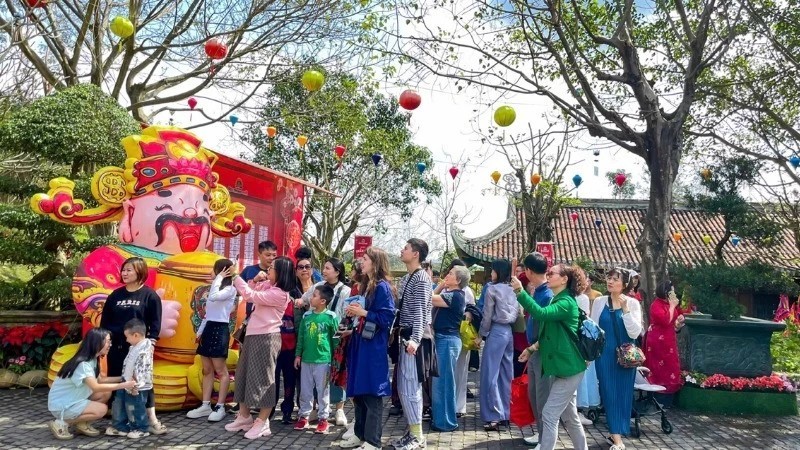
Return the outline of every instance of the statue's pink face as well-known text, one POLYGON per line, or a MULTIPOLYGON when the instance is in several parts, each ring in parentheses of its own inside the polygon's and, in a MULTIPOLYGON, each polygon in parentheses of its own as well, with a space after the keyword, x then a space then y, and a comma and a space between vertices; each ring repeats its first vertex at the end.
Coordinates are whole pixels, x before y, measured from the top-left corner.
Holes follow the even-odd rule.
POLYGON ((119 236, 122 242, 169 254, 175 254, 203 250, 211 244, 211 225, 212 215, 209 205, 209 195, 198 187, 186 184, 177 184, 123 202, 123 216, 120 222, 119 236))

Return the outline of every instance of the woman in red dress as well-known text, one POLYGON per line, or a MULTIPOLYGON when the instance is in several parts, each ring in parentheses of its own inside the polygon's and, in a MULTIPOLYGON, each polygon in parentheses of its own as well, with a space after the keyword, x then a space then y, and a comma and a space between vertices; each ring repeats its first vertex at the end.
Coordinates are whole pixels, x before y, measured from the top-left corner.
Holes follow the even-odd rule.
MULTIPOLYGON (((679 307, 679 300, 676 295, 671 281, 665 281, 656 288, 656 298, 651 305, 649 318, 650 324, 646 338, 646 358, 645 365, 651 372, 648 379, 652 384, 663 386, 667 389, 661 393, 666 396, 670 396, 679 390, 683 384, 680 374, 680 365, 677 344, 676 330, 683 326, 683 312, 679 307)), ((670 398, 665 398, 667 404, 670 398)))

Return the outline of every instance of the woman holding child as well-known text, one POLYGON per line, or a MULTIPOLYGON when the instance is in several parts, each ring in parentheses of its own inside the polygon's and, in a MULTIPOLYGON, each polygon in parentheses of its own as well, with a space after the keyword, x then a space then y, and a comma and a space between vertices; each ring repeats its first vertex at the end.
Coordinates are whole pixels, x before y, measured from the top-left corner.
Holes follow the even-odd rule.
POLYGON ((55 438, 61 440, 73 439, 74 435, 69 431, 69 426, 73 424, 75 432, 96 438, 101 432, 90 425, 91 423, 104 417, 108 409, 107 404, 113 391, 132 388, 137 384, 133 380, 122 382, 120 376, 108 377, 100 375, 100 358, 107 355, 111 347, 112 340, 109 331, 95 327, 87 333, 74 356, 61 367, 48 395, 48 409, 56 418, 48 424, 55 438))
MULTIPOLYGON (((151 288, 145 284, 148 276, 148 270, 146 262, 141 257, 131 257, 124 261, 120 273, 120 279, 125 285, 113 291, 107 298, 104 305, 99 327, 109 331, 111 338, 111 346, 106 357, 107 371, 107 377, 118 377, 122 375, 123 364, 128 354, 130 347, 124 332, 125 325, 132 319, 138 319, 145 323, 146 331, 145 337, 154 342, 158 339, 161 328, 162 313, 161 300, 157 293, 151 288)), ((162 434, 167 431, 166 427, 158 421, 155 411, 155 399, 151 390, 146 402, 146 406, 150 425, 149 434, 162 434)), ((114 436, 113 428, 107 432, 114 436)))

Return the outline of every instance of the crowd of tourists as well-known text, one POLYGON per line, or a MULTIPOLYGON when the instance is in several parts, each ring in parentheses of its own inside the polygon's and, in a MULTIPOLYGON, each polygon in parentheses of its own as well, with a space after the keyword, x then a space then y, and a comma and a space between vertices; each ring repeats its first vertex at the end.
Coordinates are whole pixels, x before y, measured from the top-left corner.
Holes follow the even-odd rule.
MULTIPOLYGON (((470 272, 463 261, 455 260, 438 276, 427 262, 428 244, 414 237, 399 252, 408 272, 396 282, 392 280, 388 253, 378 247, 369 247, 347 275, 343 261, 329 257, 318 271, 309 248, 301 247, 292 257, 278 256, 277 246, 268 240, 259 244, 259 263, 235 273, 234 262, 221 258, 214 266, 203 320, 197 331, 198 351, 203 366, 202 403, 186 416, 218 423, 232 411, 235 417, 223 427, 230 433, 243 432, 246 439, 268 438, 276 408, 280 410, 282 423, 324 434, 334 425, 347 428, 339 444, 342 448, 381 449, 383 408, 406 419, 406 433, 390 440, 394 449, 411 450, 427 446, 422 421, 430 420, 429 432, 447 433, 458 429, 468 398, 476 396, 467 387, 468 371, 479 369, 478 406, 485 431, 493 431, 510 426, 512 379, 525 375, 536 432, 524 442, 539 449, 554 449, 561 422, 577 450, 588 448, 583 427, 591 423, 580 411, 602 405, 611 450, 625 450, 623 439, 629 432, 636 368, 620 364, 619 349, 641 346, 652 383, 662 385, 670 395, 681 387, 675 334, 684 319, 671 283, 660 285, 650 311, 650 327, 644 341, 637 273, 617 268, 605 273, 605 296, 594 290, 586 273, 580 267, 561 264, 551 266, 539 252, 525 255, 520 263, 497 259, 478 299, 470 286, 470 272), (229 320, 239 298, 247 303, 246 323, 233 334, 240 346, 233 408, 225 409, 229 376, 226 361, 231 343, 229 320), (586 361, 577 345, 582 316, 588 317, 605 332, 606 343, 596 361, 586 361), (351 421, 343 409, 349 398, 355 408, 351 421), (218 397, 212 405, 215 379, 219 380, 218 397), (393 400, 384 406, 384 396, 393 400)), ((55 438, 68 439, 75 433, 94 436, 102 433, 90 424, 104 416, 112 404, 112 421, 104 434, 135 439, 168 431, 156 418, 153 391, 153 347, 160 330, 161 313, 159 296, 144 284, 148 271, 143 260, 134 257, 122 264, 121 279, 125 285, 108 296, 99 328, 88 331, 75 356, 61 368, 49 394, 48 408, 56 418, 49 423, 55 438), (106 358, 106 373, 100 374, 100 358, 106 358)))

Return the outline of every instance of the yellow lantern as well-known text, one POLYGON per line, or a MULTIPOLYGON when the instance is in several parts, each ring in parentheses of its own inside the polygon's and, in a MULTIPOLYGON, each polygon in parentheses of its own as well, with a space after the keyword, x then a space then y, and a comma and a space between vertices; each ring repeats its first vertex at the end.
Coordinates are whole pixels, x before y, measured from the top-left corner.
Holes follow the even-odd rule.
POLYGON ((491 177, 495 185, 497 185, 501 177, 501 173, 498 171, 496 170, 491 173, 491 177))
POLYGON ((299 135, 296 140, 298 144, 301 148, 304 148, 308 140, 308 137, 304 135, 299 135))
POLYGON ((270 138, 274 138, 276 135, 277 131, 276 127, 272 126, 268 126, 266 129, 268 137, 270 138))
POLYGON ((497 125, 501 127, 506 127, 512 125, 516 118, 516 112, 512 107, 508 106, 501 106, 495 111, 494 116, 494 120, 497 125))
POLYGON ((705 245, 709 245, 711 242, 712 238, 710 235, 706 234, 702 237, 702 241, 703 241, 705 245))
POLYGON ((134 26, 131 21, 124 17, 120 16, 116 16, 110 23, 109 27, 112 33, 121 38, 126 39, 134 34, 134 26))
POLYGON ((323 85, 325 81, 325 77, 321 72, 314 70, 309 70, 304 72, 302 76, 301 81, 303 85, 308 91, 313 92, 318 91, 323 85))
POLYGON ((618 226, 620 232, 624 234, 625 233, 627 232, 629 228, 627 224, 623 223, 618 226))
POLYGON ((533 173, 530 178, 531 183, 535 186, 539 184, 541 182, 542 176, 537 173, 533 173))

